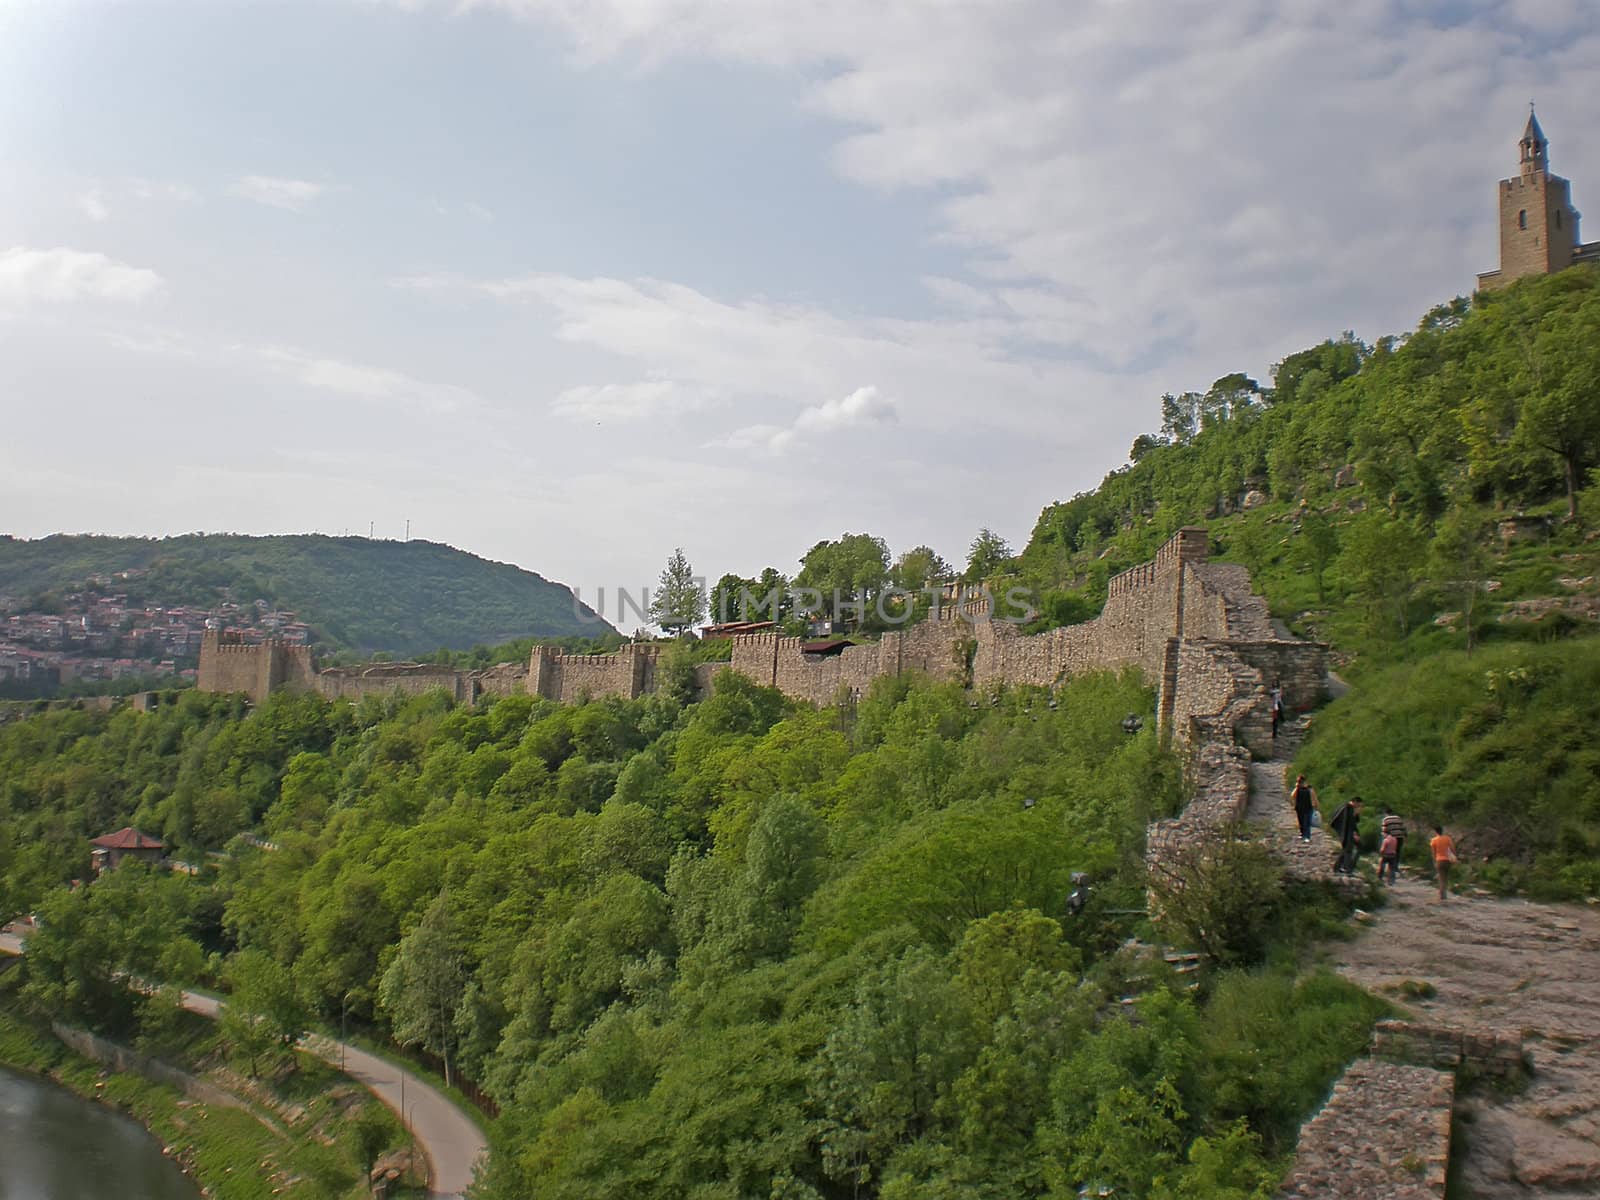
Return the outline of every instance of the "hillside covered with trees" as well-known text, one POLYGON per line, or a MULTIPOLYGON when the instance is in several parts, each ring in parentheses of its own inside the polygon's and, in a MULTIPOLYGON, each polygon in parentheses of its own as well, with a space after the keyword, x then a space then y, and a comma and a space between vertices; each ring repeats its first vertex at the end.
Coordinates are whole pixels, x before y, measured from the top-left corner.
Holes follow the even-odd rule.
POLYGON ((1329 797, 1356 794, 1420 820, 1445 820, 1465 830, 1464 847, 1485 882, 1573 899, 1600 893, 1600 754, 1596 754, 1600 597, 1600 272, 1576 269, 1435 308, 1410 335, 1365 345, 1348 334, 1284 358, 1268 386, 1234 373, 1206 389, 1162 398, 1160 431, 1137 439, 1130 460, 1093 491, 1045 508, 1013 570, 1042 598, 1043 624, 1074 621, 1099 610, 1109 575, 1145 559, 1180 525, 1208 525, 1216 556, 1245 564, 1277 617, 1298 634, 1330 642, 1337 670, 1354 688, 1316 716, 1300 762, 1329 797))
POLYGON ((1213 1200, 1268 1196, 1298 1123, 1363 1039, 1379 1005, 1338 980, 1263 963, 1269 946, 1318 925, 1316 898, 1280 892, 1259 856, 1236 860, 1247 908, 1229 914, 1220 972, 1195 994, 1159 960, 1118 951, 1141 928, 1143 823, 1180 803, 1181 766, 1150 731, 1129 737, 1119 717, 1153 703, 1136 678, 1086 677, 1057 692, 1011 691, 977 705, 959 688, 884 679, 853 712, 819 711, 725 673, 712 698, 688 707, 667 696, 566 706, 519 696, 468 709, 439 696, 352 705, 281 694, 247 713, 235 698, 189 693, 157 713, 48 712, 0 730, 0 910, 38 909, 43 922, 20 969, 0 975, 0 1003, 31 1007, 128 1037, 165 1025, 170 998, 130 993, 120 976, 221 983, 266 1020, 234 1022, 237 1055, 261 1055, 253 1034, 351 1018, 427 1048, 500 1101, 485 1197, 1069 1197, 1090 1182, 1130 1195, 1213 1200), (226 848, 220 867, 193 878, 126 865, 95 886, 67 891, 61 881, 87 873, 87 837, 130 821, 164 835, 185 860, 226 848), (1078 870, 1092 875, 1091 901, 1077 917, 1064 904, 1078 870), (251 848, 232 835, 255 829, 276 848, 251 848))
MULTIPOLYGON (((689 704, 675 648, 661 694, 564 706, 522 695, 458 707, 442 694, 347 703, 279 694, 260 704, 190 692, 154 712, 46 711, 0 727, 0 917, 35 910, 43 920, 20 967, 0 974, 0 1003, 139 1040, 170 1026, 170 993, 131 993, 125 976, 230 989, 239 1015, 221 1034, 250 1069, 304 1027, 344 1020, 428 1052, 497 1101, 493 1160, 479 1197, 841 1200, 1117 1196, 1172 1200, 1265 1200, 1275 1191, 1298 1127, 1367 1038, 1384 1002, 1306 964, 1303 943, 1342 927, 1343 910, 1324 892, 1285 885, 1263 845, 1227 840, 1221 868, 1152 918, 1145 910, 1144 828, 1183 803, 1183 764, 1148 721, 1130 736, 1123 715, 1151 713, 1155 698, 1133 673, 978 694, 907 678, 880 679, 858 705, 819 710, 725 672, 708 698, 689 704), (130 823, 162 836, 195 876, 127 867, 88 888, 88 838, 130 823), (1189 978, 1128 941, 1197 944, 1205 930, 1206 971, 1189 978), (1067 902, 1083 872, 1091 888, 1080 912, 1067 902)), ((1299 761, 1331 804, 1361 791, 1379 808, 1452 823, 1476 881, 1570 898, 1600 889, 1600 638, 1595 637, 1600 441, 1600 274, 1575 271, 1435 310, 1412 335, 1366 346, 1349 335, 1285 358, 1268 387, 1237 374, 1162 402, 1162 424, 1099 489, 1047 508, 1020 556, 980 534, 963 576, 1032 588, 1042 626, 1095 614, 1111 573, 1143 560, 1180 525, 1208 524, 1216 553, 1247 564, 1281 622, 1328 642, 1350 692, 1315 713, 1299 761)), ((819 590, 919 583, 956 573, 924 547, 892 560, 878 538, 852 534, 814 547, 796 579, 819 590)), ((722 580, 721 595, 774 580, 722 580)))
POLYGON ((579 605, 566 587, 509 564, 497 563, 437 543, 310 535, 257 537, 223 534, 196 534, 158 539, 59 535, 32 541, 0 536, 0 593, 27 607, 49 607, 51 593, 80 587, 93 576, 133 575, 112 582, 133 601, 166 606, 210 607, 225 599, 245 606, 262 599, 271 607, 295 611, 325 649, 416 656, 535 637, 593 637, 610 629, 585 606, 579 605))

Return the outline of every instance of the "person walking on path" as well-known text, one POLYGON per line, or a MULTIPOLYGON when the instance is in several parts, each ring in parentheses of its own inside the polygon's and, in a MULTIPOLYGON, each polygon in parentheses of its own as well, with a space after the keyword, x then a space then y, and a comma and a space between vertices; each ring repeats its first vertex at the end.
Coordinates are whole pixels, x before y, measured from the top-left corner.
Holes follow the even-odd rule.
POLYGON ((1329 821, 1329 827, 1340 836, 1340 853, 1333 867, 1334 873, 1353 874, 1359 851, 1359 818, 1364 803, 1358 795, 1339 808, 1329 821))
POLYGON ((1453 840, 1443 829, 1442 825, 1434 825, 1435 835, 1430 841, 1438 888, 1439 902, 1447 902, 1450 869, 1457 860, 1457 855, 1453 840))
POLYGON ((1275 680, 1270 693, 1270 704, 1272 737, 1276 739, 1283 715, 1284 707, 1283 692, 1280 680, 1275 680))
MULTIPOLYGON (((1391 867, 1390 882, 1393 883, 1397 877, 1399 862, 1407 836, 1407 830, 1403 819, 1397 814, 1391 811, 1382 818, 1379 834, 1386 840, 1392 836, 1395 840, 1393 860, 1391 867)), ((1383 876, 1380 866, 1380 882, 1383 876)))
POLYGON ((1298 824, 1301 842, 1311 841, 1312 815, 1318 808, 1316 793, 1307 783, 1305 775, 1298 775, 1290 797, 1298 824))
POLYGON ((1392 833, 1383 833, 1380 845, 1380 862, 1376 878, 1381 886, 1385 880, 1385 871, 1388 870, 1388 881, 1391 886, 1397 882, 1397 863, 1399 839, 1392 833))

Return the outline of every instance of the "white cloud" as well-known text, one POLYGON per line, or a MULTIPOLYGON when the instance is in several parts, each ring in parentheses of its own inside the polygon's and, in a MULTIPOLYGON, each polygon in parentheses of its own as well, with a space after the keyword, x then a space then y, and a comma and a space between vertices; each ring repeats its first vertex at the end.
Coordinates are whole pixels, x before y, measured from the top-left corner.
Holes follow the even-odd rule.
POLYGON ((393 369, 349 362, 282 347, 234 347, 253 353, 264 362, 307 386, 368 402, 389 404, 439 413, 452 413, 476 404, 479 400, 470 390, 454 385, 427 382, 393 369))
POLYGON ((841 399, 828 401, 804 410, 795 421, 794 428, 799 432, 822 433, 845 428, 891 423, 897 421, 897 412, 893 403, 881 395, 877 387, 868 385, 856 389, 841 399))
POLYGON ((481 204, 474 202, 469 202, 463 207, 466 214, 475 220, 486 222, 491 222, 496 218, 492 210, 481 204))
POLYGON ((713 446, 734 450, 761 449, 773 454, 781 454, 791 449, 806 435, 824 435, 848 429, 890 424, 899 420, 895 405, 881 394, 876 386, 868 385, 856 389, 844 397, 804 408, 789 426, 780 426, 764 423, 744 427, 712 442, 713 446))
POLYGON ((300 347, 202 339, 171 328, 144 327, 104 331, 101 339, 115 348, 147 357, 235 367, 262 368, 319 392, 332 393, 361 401, 438 414, 458 413, 481 404, 478 396, 466 387, 422 380, 397 369, 346 361, 300 347))
POLYGON ((33 304, 68 303, 85 300, 135 304, 157 295, 165 287, 162 277, 153 270, 130 266, 100 253, 60 248, 45 250, 13 247, 0 253, 0 305, 25 307, 33 304))
MULTIPOLYGON (((862 4, 857 0, 592 0, 486 0, 490 6, 564 30, 581 61, 653 64, 667 58, 701 58, 776 68, 807 82, 806 105, 840 124, 834 163, 843 176, 874 189, 930 191, 938 238, 969 253, 974 280, 929 281, 947 305, 1016 322, 1015 333, 1120 372, 1156 353, 1175 363, 1198 359, 1200 372, 1276 356, 1361 321, 1378 333, 1404 327, 1433 302, 1471 286, 1474 271, 1493 265, 1492 180, 1514 166, 1514 143, 1531 89, 1562 152, 1576 150, 1591 96, 1600 92, 1600 7, 1577 0, 1463 0, 1450 6, 1401 0, 1354 0, 1336 12, 1314 0, 1013 0, 967 4, 862 4)), ((1591 177, 1600 181, 1600 149, 1587 149, 1591 177)))
POLYGON ((77 197, 77 204, 80 210, 91 220, 98 223, 106 221, 110 217, 111 213, 99 189, 93 189, 77 197))
POLYGON ((297 212, 302 211, 311 203, 329 190, 327 185, 310 181, 258 175, 247 175, 235 181, 228 189, 229 193, 262 205, 297 212))
POLYGON ((671 380, 647 380, 630 383, 576 386, 559 393, 551 403, 551 412, 574 421, 625 421, 670 414, 679 414, 703 408, 713 400, 709 393, 685 387, 671 380))
POLYGON ((126 190, 136 198, 142 200, 162 199, 182 203, 193 203, 199 200, 199 194, 194 188, 181 182, 140 178, 127 179, 126 190))
MULTIPOLYGON (((925 429, 954 430, 967 427, 977 412, 992 427, 1036 432, 1039 418, 1058 407, 1061 391, 1085 382, 1080 368, 1063 362, 1039 362, 1013 343, 1017 325, 999 320, 904 321, 885 319, 843 319, 821 308, 755 299, 729 304, 680 284, 648 279, 630 281, 545 274, 475 281, 453 276, 422 276, 396 280, 393 285, 414 290, 473 290, 507 303, 533 303, 555 312, 557 338, 622 359, 627 375, 647 382, 598 384, 563 392, 554 405, 566 416, 592 405, 613 407, 619 415, 727 410, 739 438, 747 426, 769 425, 774 408, 803 411, 795 420, 774 428, 802 434, 899 418, 925 429), (859 382, 863 378, 890 381, 894 395, 917 397, 915 405, 902 410, 859 382), (1005 405, 987 404, 986 397, 1004 395, 1005 405), (820 403, 819 395, 842 398, 820 403)), ((726 430, 709 432, 709 441, 727 445, 726 430)), ((779 439, 785 449, 797 439, 779 439)))

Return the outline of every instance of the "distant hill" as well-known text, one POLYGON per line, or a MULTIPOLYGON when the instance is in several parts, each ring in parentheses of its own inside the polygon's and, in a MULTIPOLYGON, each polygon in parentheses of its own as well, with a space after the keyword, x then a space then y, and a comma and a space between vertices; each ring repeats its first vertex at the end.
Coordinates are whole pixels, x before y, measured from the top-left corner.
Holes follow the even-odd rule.
POLYGON ((577 602, 568 588, 512 565, 492 562, 445 545, 423 541, 376 541, 358 537, 189 535, 161 539, 58 535, 32 541, 0 536, 0 594, 16 600, 48 603, 48 594, 82 587, 90 578, 131 570, 143 573, 106 585, 142 604, 212 606, 227 598, 246 606, 259 599, 278 609, 295 611, 324 648, 411 656, 532 637, 597 636, 611 629, 577 602))

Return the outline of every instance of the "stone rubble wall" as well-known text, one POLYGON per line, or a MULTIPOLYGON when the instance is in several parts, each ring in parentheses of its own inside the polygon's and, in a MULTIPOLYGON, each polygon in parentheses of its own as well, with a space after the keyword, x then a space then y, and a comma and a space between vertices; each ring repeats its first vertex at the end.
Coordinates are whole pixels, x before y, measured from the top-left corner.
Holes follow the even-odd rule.
POLYGON ((1513 1083, 1529 1071, 1523 1036, 1421 1022, 1385 1018, 1375 1025, 1369 1056, 1355 1061, 1339 1079, 1323 1108, 1301 1130, 1294 1168, 1279 1193, 1286 1200, 1323 1200, 1330 1197, 1394 1196, 1407 1200, 1442 1200, 1445 1192, 1457 1071, 1513 1083))
POLYGON ((459 703, 471 699, 471 682, 467 673, 442 665, 407 663, 379 663, 353 668, 327 668, 315 677, 316 691, 326 698, 357 700, 369 695, 387 696, 396 693, 406 696, 416 696, 441 688, 459 703))
POLYGON ((1282 1200, 1444 1200, 1450 1147, 1455 1078, 1447 1071, 1363 1057, 1344 1072, 1322 1109, 1302 1128, 1294 1167, 1278 1192, 1282 1200))
POLYGON ((1396 1019, 1386 1019, 1378 1022, 1375 1028, 1371 1052, 1375 1057, 1445 1070, 1465 1069, 1473 1075, 1513 1082, 1527 1075, 1529 1064, 1523 1036, 1396 1019))

